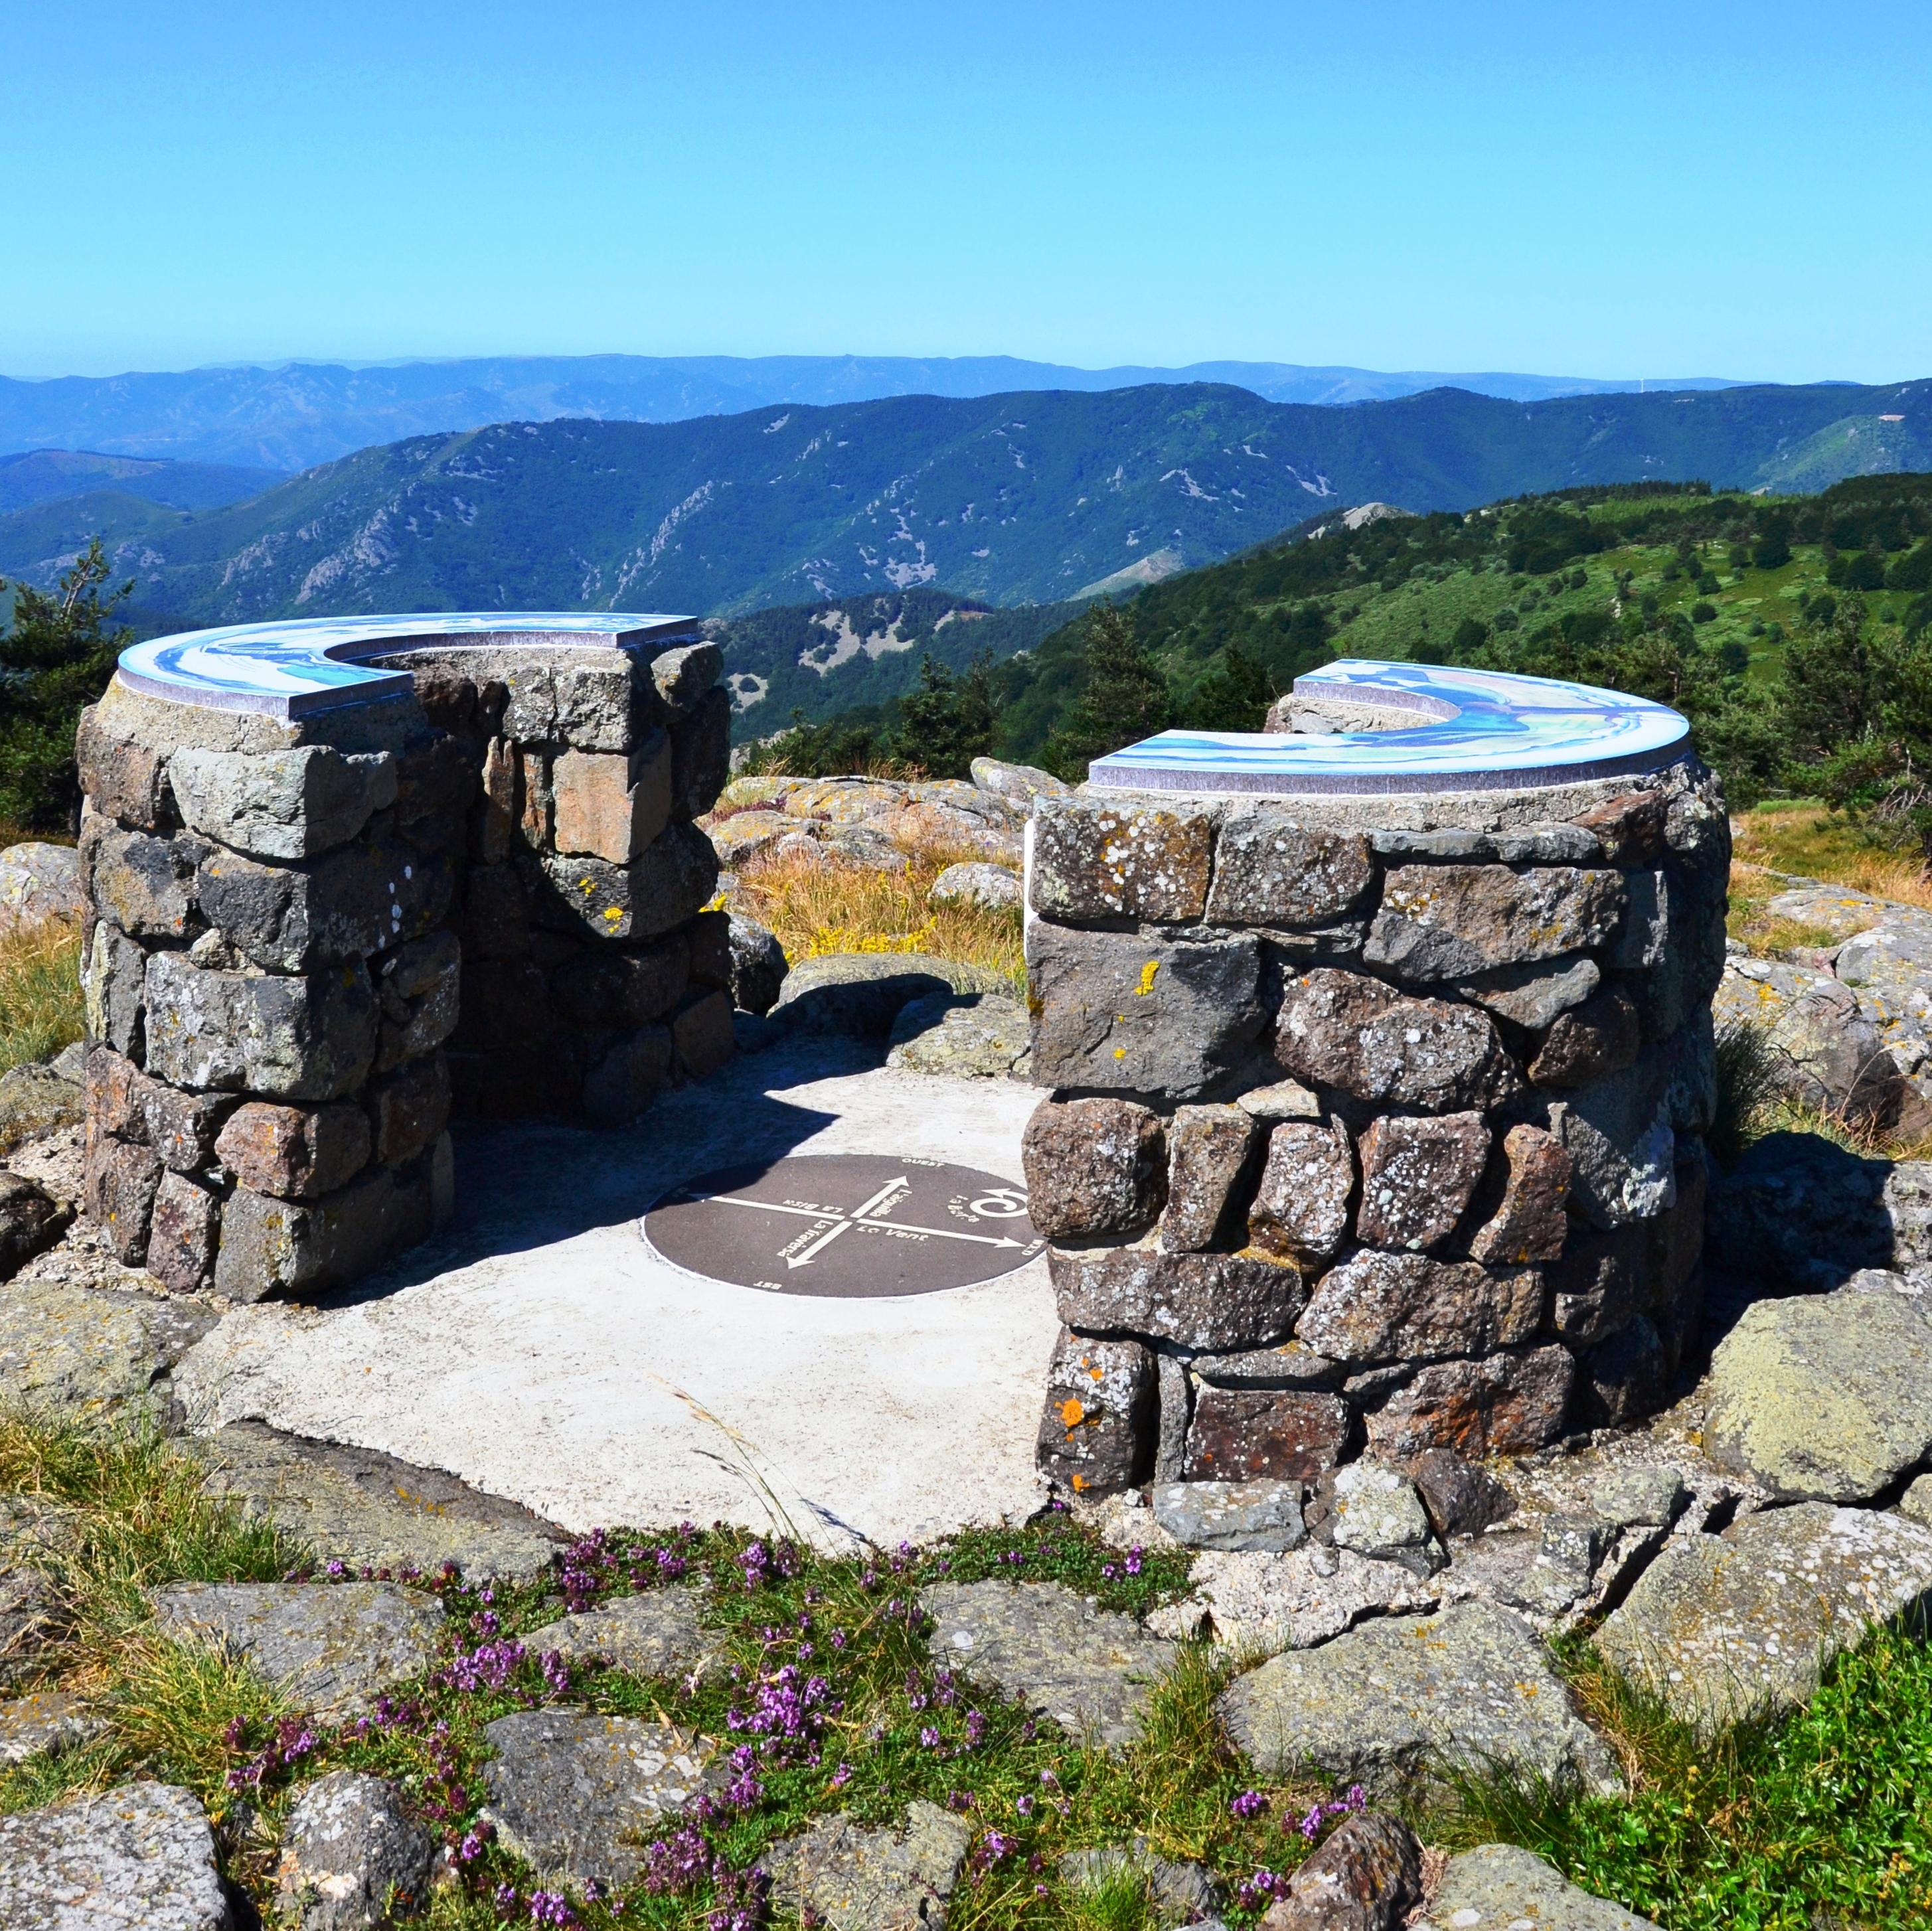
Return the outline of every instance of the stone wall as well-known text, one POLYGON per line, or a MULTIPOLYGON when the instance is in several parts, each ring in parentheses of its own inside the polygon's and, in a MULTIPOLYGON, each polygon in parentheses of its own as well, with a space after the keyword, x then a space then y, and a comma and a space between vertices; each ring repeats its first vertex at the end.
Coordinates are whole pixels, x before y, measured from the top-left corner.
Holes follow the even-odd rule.
POLYGON ((1654 775, 1514 792, 1265 800, 1156 796, 1095 788, 1040 803, 1030 832, 1028 940, 1036 1083, 1053 1089, 1028 1126, 1025 1170, 1064 1325, 1039 1440, 1040 1465, 1057 1482, 1094 1493, 1152 1480, 1277 1478, 1310 1483, 1360 1452, 1399 1464, 1444 1449, 1470 1458, 1535 1450, 1575 1429, 1616 1424, 1658 1405, 1696 1334, 1714 1069, 1710 1004, 1724 965, 1729 825, 1714 778, 1691 761, 1654 775))
POLYGON ((293 721, 164 701, 115 683, 80 727, 81 875, 88 901, 83 972, 88 1024, 87 1211, 110 1228, 118 1255, 182 1291, 208 1288, 235 1300, 342 1285, 424 1237, 451 1211, 454 1183, 450 1116, 549 1113, 616 1123, 641 1111, 662 1084, 713 1072, 733 1051, 727 915, 709 911, 718 863, 692 819, 709 808, 728 775, 729 708, 716 646, 698 643, 649 658, 617 649, 472 647, 400 652, 382 661, 412 672, 416 694, 323 711, 293 721))

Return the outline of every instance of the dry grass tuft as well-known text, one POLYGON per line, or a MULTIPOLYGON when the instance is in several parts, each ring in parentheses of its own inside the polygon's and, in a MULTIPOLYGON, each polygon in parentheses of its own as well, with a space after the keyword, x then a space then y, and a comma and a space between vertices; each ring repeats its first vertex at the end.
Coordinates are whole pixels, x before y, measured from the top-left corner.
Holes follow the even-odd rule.
POLYGON ((85 1017, 80 980, 80 934, 77 925, 56 920, 22 932, 0 935, 0 1073, 19 1065, 45 1060, 84 1035, 85 1017))
POLYGON ((932 884, 948 864, 981 858, 972 850, 928 847, 908 850, 902 868, 889 872, 844 862, 834 856, 766 856, 750 862, 741 873, 734 899, 745 913, 776 933, 792 963, 834 952, 902 953, 948 958, 988 968, 1005 975, 1023 997, 1024 982, 1020 913, 928 904, 932 884))
MULTIPOLYGON (((1814 805, 1780 803, 1760 806, 1740 818, 1732 856, 1742 864, 1815 879, 1904 904, 1932 910, 1932 878, 1920 859, 1909 853, 1889 851, 1864 844, 1847 819, 1814 805)), ((1769 896, 1781 888, 1776 881, 1765 880, 1761 896, 1769 896)))

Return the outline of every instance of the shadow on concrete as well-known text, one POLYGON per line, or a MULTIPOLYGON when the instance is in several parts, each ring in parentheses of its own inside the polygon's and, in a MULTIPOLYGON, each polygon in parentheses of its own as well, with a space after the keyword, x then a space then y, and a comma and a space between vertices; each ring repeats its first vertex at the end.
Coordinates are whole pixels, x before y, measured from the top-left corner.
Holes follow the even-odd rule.
POLYGON ((539 1249, 593 1229, 636 1220, 663 1194, 685 1180, 721 1168, 780 1159, 836 1122, 838 1114, 786 1098, 790 1088, 878 1068, 884 1053, 880 1042, 820 1036, 793 1036, 760 1054, 741 1057, 714 1078, 664 1093, 646 1113, 623 1128, 599 1130, 554 1120, 457 1123, 454 1129, 457 1208, 452 1225, 385 1269, 334 1292, 304 1297, 312 1306, 332 1310, 374 1302, 484 1259, 539 1249))

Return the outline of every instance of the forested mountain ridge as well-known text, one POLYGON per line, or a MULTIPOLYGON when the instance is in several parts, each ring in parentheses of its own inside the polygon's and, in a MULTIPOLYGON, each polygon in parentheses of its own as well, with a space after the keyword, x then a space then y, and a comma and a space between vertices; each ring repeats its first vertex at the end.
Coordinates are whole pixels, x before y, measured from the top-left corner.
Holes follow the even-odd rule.
MULTIPOLYGON (((1755 387, 1674 395, 1606 395, 1517 404, 1450 390, 1341 409, 1269 403, 1244 390, 1216 385, 1009 394, 962 400, 914 396, 818 409, 788 406, 670 424, 515 423, 373 448, 305 472, 247 502, 170 520, 104 502, 115 568, 136 577, 136 604, 186 625, 392 609, 613 607, 730 616, 766 606, 931 586, 994 604, 1049 602, 1120 583, 1124 571, 1149 580, 1238 552, 1325 505, 1379 499, 1412 511, 1460 508, 1530 490, 1698 475, 1723 486, 1797 487, 1836 468, 1932 467, 1932 382, 1879 388, 1755 387)), ((0 520, 0 574, 50 583, 89 532, 71 505, 50 505, 0 520)))

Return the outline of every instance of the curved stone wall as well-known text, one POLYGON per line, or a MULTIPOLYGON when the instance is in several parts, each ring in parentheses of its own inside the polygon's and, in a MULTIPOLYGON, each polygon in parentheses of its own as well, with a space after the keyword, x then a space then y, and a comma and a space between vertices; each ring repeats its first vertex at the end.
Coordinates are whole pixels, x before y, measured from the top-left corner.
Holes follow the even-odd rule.
POLYGON ((236 1300, 343 1285, 428 1234, 452 1200, 452 1113, 631 1117, 664 1082, 704 1075, 732 1052, 727 919, 709 912, 718 863, 693 819, 709 808, 728 776, 729 709, 716 646, 693 642, 686 620, 495 616, 245 627, 242 653, 210 653, 193 637, 137 646, 79 732, 88 1057, 87 1204, 125 1260, 182 1291, 208 1287, 236 1300))
POLYGON ((1126 790, 1117 781, 1040 804, 1030 832, 1028 940, 1036 1083, 1052 1088, 1027 1131, 1026 1173, 1064 1325, 1039 1440, 1042 1468, 1066 1486, 1100 1493, 1151 1480, 1321 1479, 1359 1453, 1402 1463, 1441 1449, 1472 1457, 1536 1450, 1575 1429, 1617 1423, 1658 1405, 1698 1324, 1707 1131, 1716 1094, 1710 1003, 1723 969, 1729 823, 1714 778, 1683 750, 1681 721, 1664 769, 1523 787, 1264 799, 1126 790))

